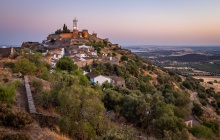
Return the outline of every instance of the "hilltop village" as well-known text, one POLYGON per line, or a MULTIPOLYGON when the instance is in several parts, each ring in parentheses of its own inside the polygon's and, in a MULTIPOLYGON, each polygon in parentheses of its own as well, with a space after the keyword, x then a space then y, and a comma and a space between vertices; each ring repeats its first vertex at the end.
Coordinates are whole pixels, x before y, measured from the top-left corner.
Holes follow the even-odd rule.
POLYGON ((107 46, 112 49, 120 47, 117 45, 119 44, 113 44, 108 41, 108 39, 104 39, 98 38, 96 33, 89 34, 87 29, 83 29, 82 31, 78 31, 78 22, 75 18, 73 21, 73 29, 70 33, 70 29, 64 29, 67 28, 64 23, 64 27, 63 30, 60 29, 55 32, 55 34, 50 34, 42 43, 34 42, 24 42, 23 41, 22 48, 28 48, 31 50, 36 50, 42 52, 43 55, 49 55, 47 62, 48 62, 54 67, 58 59, 64 56, 68 56, 72 58, 76 64, 80 67, 87 65, 89 65, 94 61, 108 61, 113 63, 114 62, 119 62, 118 58, 110 55, 108 51, 99 51, 105 46, 107 46))
POLYGON ((62 29, 58 29, 41 42, 23 42, 21 47, 0 48, 0 121, 0 139, 20 139, 24 140, 31 139, 62 139, 66 140, 73 139, 83 140, 100 139, 130 139, 135 140, 156 139, 193 140, 197 140, 197 138, 216 139, 220 134, 219 123, 220 125, 220 92, 211 87, 205 87, 201 86, 202 80, 181 76, 174 71, 159 67, 126 49, 122 49, 118 44, 113 44, 107 39, 102 39, 95 33, 90 34, 88 30, 84 29, 81 31, 78 30, 78 20, 74 19, 72 31, 64 24, 62 29))
MULTIPOLYGON (((73 29, 71 32, 64 23, 63 30, 59 29, 53 34, 48 35, 47 39, 42 41, 42 43, 36 42, 23 42, 21 48, 18 47, 14 48, 13 47, 9 48, 1 48, 1 52, 0 57, 11 57, 16 53, 14 52, 19 52, 20 49, 24 49, 26 53, 41 52, 44 57, 45 61, 51 65, 52 69, 55 68, 57 61, 61 58, 65 56, 70 57, 79 68, 90 65, 95 62, 104 62, 102 63, 109 62, 115 64, 119 63, 120 55, 117 57, 113 54, 109 53, 113 50, 120 48, 118 44, 113 44, 109 42, 107 38, 103 39, 99 38, 96 33, 89 34, 88 30, 84 29, 81 31, 78 30, 78 20, 74 19, 73 22, 73 29), (105 45, 109 49, 103 49, 105 45)), ((85 71, 84 74, 88 74, 91 77, 91 81, 93 81, 100 84, 100 85, 106 81, 113 83, 123 83, 120 85, 125 85, 125 80, 119 77, 115 76, 109 76, 109 77, 97 74, 90 71, 90 73, 85 71), (98 81, 92 80, 97 77, 98 81)))

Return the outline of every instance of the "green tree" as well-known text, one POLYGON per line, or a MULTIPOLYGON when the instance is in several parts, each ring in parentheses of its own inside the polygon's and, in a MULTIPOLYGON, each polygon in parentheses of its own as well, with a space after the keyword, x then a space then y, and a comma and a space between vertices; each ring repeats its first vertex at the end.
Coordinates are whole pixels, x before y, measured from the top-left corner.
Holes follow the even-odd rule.
POLYGON ((31 82, 31 84, 34 88, 37 94, 38 93, 39 93, 43 91, 43 83, 40 79, 34 78, 31 82))
POLYGON ((4 67, 7 67, 13 69, 15 67, 15 63, 11 62, 6 62, 4 65, 4 67))
POLYGON ((194 105, 192 110, 195 115, 199 117, 203 115, 203 110, 200 106, 199 104, 195 103, 192 104, 194 105))
POLYGON ((69 72, 73 71, 77 69, 77 65, 75 64, 74 63, 72 59, 68 57, 64 57, 60 59, 59 59, 57 63, 56 64, 56 69, 60 70, 64 70, 69 72))
POLYGON ((57 29, 55 32, 55 34, 61 34, 62 32, 62 30, 61 29, 57 29))
POLYGON ((28 74, 33 74, 37 69, 37 68, 34 63, 30 62, 28 59, 24 58, 19 60, 15 63, 14 73, 15 72, 20 72, 25 75, 28 74))
POLYGON ((211 129, 215 134, 219 134, 219 124, 217 122, 213 121, 206 121, 202 123, 204 124, 203 125, 211 129))
POLYGON ((53 73, 51 77, 53 91, 49 92, 44 92, 38 95, 38 103, 42 105, 43 107, 47 108, 51 106, 51 105, 56 107, 60 115, 61 113, 61 118, 59 122, 59 125, 62 133, 67 134, 74 139, 87 139, 91 138, 95 139, 96 135, 101 135, 106 129, 105 122, 105 118, 103 114, 105 110, 104 105, 101 100, 103 95, 100 89, 92 89, 88 83, 88 81, 85 76, 81 75, 78 71, 70 72, 72 73, 64 72, 60 72, 56 71, 58 72, 53 73))
POLYGON ((190 130, 191 133, 195 136, 199 138, 204 138, 208 140, 209 139, 213 139, 214 135, 214 134, 211 129, 203 125, 197 125, 195 126, 191 129, 190 130))
POLYGON ((104 91, 105 95, 103 101, 105 105, 108 110, 113 110, 117 112, 121 109, 118 108, 121 106, 123 95, 120 93, 116 91, 109 89, 108 89, 104 91))
POLYGON ((140 85, 139 81, 135 78, 133 77, 129 77, 131 78, 127 78, 126 81, 126 87, 133 90, 136 89, 138 89, 140 85))
POLYGON ((126 95, 124 96, 122 106, 121 113, 127 120, 136 124, 140 124, 143 125, 147 123, 143 123, 144 117, 146 117, 146 107, 147 105, 143 97, 142 96, 142 95, 139 96, 135 94, 130 94, 132 95, 126 95))
POLYGON ((20 81, 16 81, 11 83, 10 83, 6 86, 0 86, 0 101, 3 102, 10 104, 12 104, 14 100, 16 93, 16 88, 20 86, 21 84, 21 82, 20 81))
POLYGON ((70 31, 64 23, 63 30, 62 32, 65 33, 69 33, 70 31))
POLYGON ((121 61, 127 61, 128 59, 129 58, 125 55, 124 55, 122 56, 121 57, 121 61))

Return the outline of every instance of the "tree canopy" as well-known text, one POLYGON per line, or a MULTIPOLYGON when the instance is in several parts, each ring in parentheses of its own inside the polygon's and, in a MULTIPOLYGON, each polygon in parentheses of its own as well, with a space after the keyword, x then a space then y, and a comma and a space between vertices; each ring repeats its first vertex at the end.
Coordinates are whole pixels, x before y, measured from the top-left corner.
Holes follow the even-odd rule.
POLYGON ((74 63, 72 59, 68 57, 62 57, 61 60, 60 58, 56 64, 56 69, 58 70, 62 70, 70 72, 76 70, 77 69, 77 65, 75 64, 74 63))

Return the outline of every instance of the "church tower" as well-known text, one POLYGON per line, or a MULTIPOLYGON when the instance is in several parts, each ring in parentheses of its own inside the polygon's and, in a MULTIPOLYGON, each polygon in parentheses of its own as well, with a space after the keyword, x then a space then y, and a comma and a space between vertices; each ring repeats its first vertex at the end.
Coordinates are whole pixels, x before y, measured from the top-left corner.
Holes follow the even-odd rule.
POLYGON ((73 21, 73 30, 78 30, 78 20, 75 18, 73 21))
POLYGON ((78 33, 79 35, 78 28, 78 20, 75 18, 73 21, 73 38, 78 38, 78 33))

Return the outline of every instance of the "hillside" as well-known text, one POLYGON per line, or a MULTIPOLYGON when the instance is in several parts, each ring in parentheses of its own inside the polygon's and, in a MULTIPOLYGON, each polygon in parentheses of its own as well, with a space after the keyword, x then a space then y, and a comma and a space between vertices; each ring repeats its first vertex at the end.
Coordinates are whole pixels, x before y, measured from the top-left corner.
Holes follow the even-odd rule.
POLYGON ((211 139, 216 139, 219 135, 219 124, 218 119, 210 119, 205 109, 202 105, 211 103, 215 105, 216 113, 219 114, 219 94, 210 89, 205 89, 200 85, 200 81, 190 77, 182 78, 174 72, 156 66, 150 62, 143 59, 134 54, 130 50, 122 49, 117 45, 114 45, 101 39, 94 42, 95 40, 85 39, 88 46, 77 44, 62 45, 63 50, 59 48, 60 41, 53 42, 53 46, 56 46, 56 53, 53 54, 51 45, 46 47, 49 51, 46 55, 42 55, 45 50, 45 46, 36 49, 29 43, 24 44, 17 57, 6 63, 4 62, 3 69, 8 68, 10 74, 5 74, 1 75, 0 94, 2 107, 1 108, 0 117, 5 119, 7 123, 0 123, 0 132, 2 140, 8 137, 16 137, 16 139, 77 139, 81 140, 92 139, 145 139, 149 137, 159 139, 168 139, 183 140, 200 138, 211 139), (23 75, 29 75, 29 82, 35 105, 37 114, 28 113, 26 101, 23 80, 23 75), (52 121, 49 119, 40 119, 36 116, 40 114, 47 117, 54 116, 59 120, 52 121), (111 82, 93 81, 97 76, 108 80, 111 82), (69 56, 57 57, 53 55, 63 51, 69 56), (56 63, 54 69, 51 68, 51 60, 56 58, 56 63), (92 70, 93 74, 85 76, 83 73, 88 73, 92 70), (15 79, 20 79, 20 84, 14 83, 15 79), (193 91, 198 92, 198 96, 190 93, 193 91), (10 115, 14 116, 10 124, 10 115), (85 61, 91 62, 84 64, 79 63, 85 61), (190 99, 190 97, 198 98, 198 100, 190 99), (5 116, 5 112, 9 112, 9 116, 5 116), (193 127, 191 127, 190 121, 193 121, 193 127), (208 101, 212 97, 216 99, 208 101), (94 55, 89 55, 92 51, 94 55), (80 55, 80 59, 75 59, 80 55), (81 55, 87 53, 87 56, 81 55))

